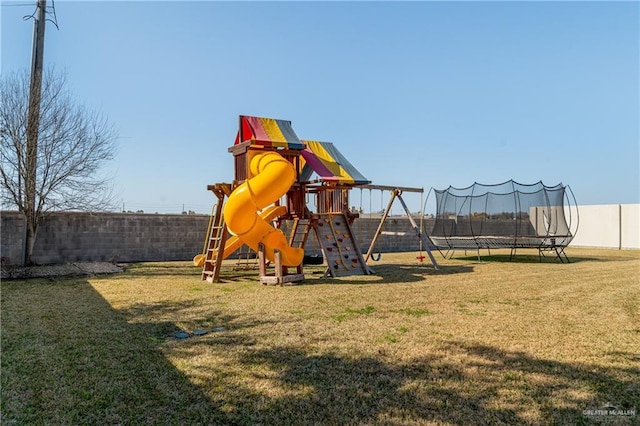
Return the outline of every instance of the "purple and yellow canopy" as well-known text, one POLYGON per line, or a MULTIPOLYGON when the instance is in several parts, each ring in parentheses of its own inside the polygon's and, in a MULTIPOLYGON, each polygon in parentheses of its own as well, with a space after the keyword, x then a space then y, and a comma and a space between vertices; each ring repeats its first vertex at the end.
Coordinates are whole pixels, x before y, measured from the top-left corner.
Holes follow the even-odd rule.
POLYGON ((300 180, 304 181, 309 180, 314 171, 319 176, 322 181, 329 183, 358 185, 371 183, 368 179, 361 174, 338 150, 331 142, 326 142, 303 140, 306 147, 301 153, 302 160, 301 163, 302 167, 300 180))

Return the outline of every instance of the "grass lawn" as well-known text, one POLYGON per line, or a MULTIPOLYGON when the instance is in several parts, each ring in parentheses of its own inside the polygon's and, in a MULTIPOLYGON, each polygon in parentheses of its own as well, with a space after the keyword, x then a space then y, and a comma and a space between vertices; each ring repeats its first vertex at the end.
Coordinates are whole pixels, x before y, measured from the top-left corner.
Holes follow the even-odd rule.
POLYGON ((222 273, 224 283, 212 284, 200 280, 200 271, 186 262, 128 264, 124 273, 89 278, 41 279, 1 282, 1 411, 3 424, 265 424, 373 424, 396 425, 431 424, 640 424, 640 251, 568 249, 571 264, 561 264, 549 258, 540 263, 536 253, 520 254, 511 263, 497 250, 479 260, 474 255, 444 260, 438 256, 441 271, 417 262, 415 253, 383 254, 381 261, 371 264, 379 275, 322 280, 322 267, 305 268, 308 279, 299 286, 260 286, 256 271, 234 272, 230 266, 222 273), (208 332, 183 339, 174 337, 179 330, 208 332))

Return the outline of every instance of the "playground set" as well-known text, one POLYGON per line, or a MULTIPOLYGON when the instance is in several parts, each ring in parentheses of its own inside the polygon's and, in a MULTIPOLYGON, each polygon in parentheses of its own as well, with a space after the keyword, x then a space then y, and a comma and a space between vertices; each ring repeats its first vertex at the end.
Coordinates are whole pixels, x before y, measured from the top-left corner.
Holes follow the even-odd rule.
POLYGON ((332 143, 299 139, 289 121, 276 119, 241 115, 234 145, 227 149, 234 156, 235 174, 233 183, 216 183, 207 187, 217 198, 209 223, 202 254, 194 256, 194 264, 202 268, 202 279, 218 283, 223 260, 244 247, 250 247, 257 259, 261 284, 276 284, 295 283, 304 279, 303 264, 307 240, 313 235, 322 253, 321 261, 327 264, 325 276, 335 277, 372 274, 367 261, 373 258, 374 247, 395 200, 399 200, 420 243, 420 262, 425 249, 434 268, 439 269, 431 249, 452 253, 456 250, 478 250, 496 248, 511 248, 512 259, 517 248, 536 248, 541 256, 546 252, 552 252, 561 262, 570 261, 563 250, 571 241, 577 229, 577 220, 572 223, 572 216, 577 210, 570 188, 561 184, 551 187, 542 184, 524 185, 511 181, 498 185, 475 184, 463 189, 451 187, 445 190, 435 190, 437 209, 434 226, 428 236, 416 223, 402 197, 403 191, 422 192, 422 188, 414 188, 374 185, 353 166, 332 143), (390 191, 391 198, 365 255, 361 251, 351 226, 360 213, 350 210, 349 193, 355 187, 372 190, 390 191), (315 211, 308 209, 308 201, 315 198, 315 211))
MULTIPOLYGON (((373 272, 365 262, 370 256, 376 238, 381 233, 382 221, 365 259, 350 226, 358 215, 349 208, 349 191, 355 187, 393 190, 396 197, 400 197, 402 190, 394 187, 377 187, 361 174, 332 143, 299 139, 289 121, 251 116, 240 116, 238 131, 234 145, 227 149, 234 157, 235 177, 232 183, 217 183, 206 187, 218 197, 209 222, 203 253, 194 256, 194 265, 202 267, 202 279, 211 282, 219 282, 222 261, 246 244, 257 254, 260 282, 264 284, 277 284, 294 283, 304 279, 303 267, 304 247, 310 235, 315 236, 327 266, 325 276, 337 277, 352 275, 366 275, 373 272), (307 205, 310 195, 316 199, 316 211, 312 212, 307 205), (314 172, 318 178, 311 181, 314 172), (274 272, 267 272, 272 265, 274 272)), ((412 222, 417 236, 424 238, 416 224, 412 222)), ((438 265, 429 251, 433 264, 438 265)))

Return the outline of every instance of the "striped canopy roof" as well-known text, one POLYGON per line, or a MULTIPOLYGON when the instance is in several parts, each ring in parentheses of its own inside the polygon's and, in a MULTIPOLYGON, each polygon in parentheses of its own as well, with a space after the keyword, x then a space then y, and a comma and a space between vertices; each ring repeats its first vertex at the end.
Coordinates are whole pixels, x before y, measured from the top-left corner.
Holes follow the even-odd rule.
POLYGON ((372 183, 368 179, 361 174, 338 150, 332 143, 315 141, 304 140, 306 147, 301 153, 302 161, 301 181, 309 181, 314 171, 323 182, 359 185, 372 183))
POLYGON ((236 137, 234 145, 236 145, 249 140, 258 145, 276 147, 295 149, 303 149, 305 146, 298 137, 291 126, 291 121, 268 118, 248 116, 240 116, 240 127, 236 137))

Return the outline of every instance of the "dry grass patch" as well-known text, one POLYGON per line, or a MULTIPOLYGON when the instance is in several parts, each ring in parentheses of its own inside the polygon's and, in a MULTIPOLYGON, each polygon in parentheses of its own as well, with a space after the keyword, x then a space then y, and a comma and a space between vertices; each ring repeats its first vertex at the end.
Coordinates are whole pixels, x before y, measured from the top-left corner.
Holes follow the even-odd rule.
POLYGON ((124 274, 86 279, 12 281, 2 283, 2 419, 23 423, 298 424, 585 424, 595 421, 638 423, 638 414, 603 418, 584 415, 584 411, 610 404, 628 411, 640 409, 640 251, 568 250, 572 264, 561 264, 548 259, 539 264, 536 256, 518 256, 514 262, 504 262, 504 252, 485 258, 465 257, 441 260, 441 271, 415 261, 415 253, 384 254, 381 261, 372 265, 379 275, 320 281, 322 268, 307 268, 308 279, 302 286, 268 287, 259 285, 255 271, 223 271, 224 283, 210 284, 200 280, 200 272, 185 263, 127 264, 124 274), (181 339, 173 337, 178 330, 207 330, 205 335, 181 339))

